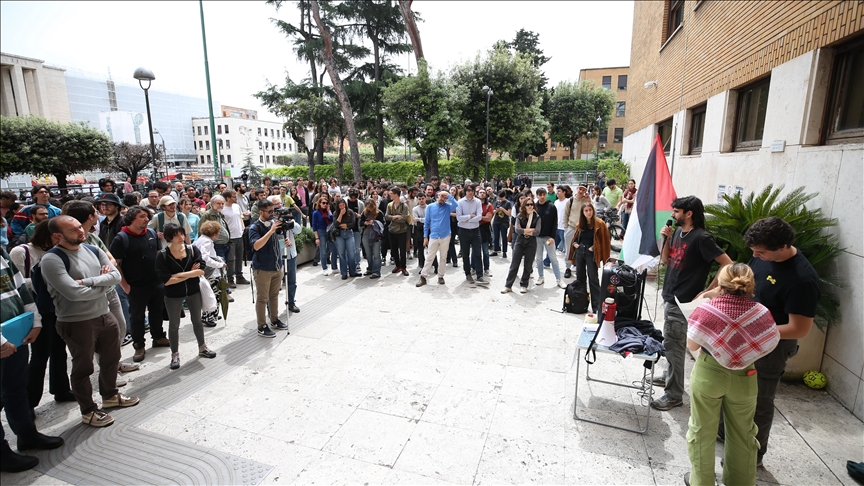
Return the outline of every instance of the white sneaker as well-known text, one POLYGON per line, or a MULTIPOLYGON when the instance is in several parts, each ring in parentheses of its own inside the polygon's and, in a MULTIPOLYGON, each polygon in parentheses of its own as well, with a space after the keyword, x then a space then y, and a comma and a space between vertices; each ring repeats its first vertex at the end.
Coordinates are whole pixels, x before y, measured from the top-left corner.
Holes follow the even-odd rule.
POLYGON ((118 372, 117 378, 116 381, 116 386, 118 387, 122 387, 128 384, 128 381, 118 372))
POLYGON ((485 272, 484 270, 484 276, 487 277, 492 277, 492 274, 488 271, 490 270, 486 270, 485 272))
POLYGON ((539 277, 538 277, 535 282, 535 285, 540 286, 544 284, 545 281, 543 276, 539 277))
POLYGON ((558 287, 562 289, 565 289, 567 285, 566 284, 564 281, 559 279, 557 282, 558 287))
POLYGON ((524 293, 523 294, 528 292, 528 288, 526 287, 520 287, 520 293, 524 293))
POLYGON ((330 269, 326 269, 324 270, 323 271, 323 275, 326 276, 330 276, 332 273, 330 269))
POLYGON ((500 291, 502 292, 500 293, 504 294, 512 292, 512 288, 508 287, 506 287, 500 291))

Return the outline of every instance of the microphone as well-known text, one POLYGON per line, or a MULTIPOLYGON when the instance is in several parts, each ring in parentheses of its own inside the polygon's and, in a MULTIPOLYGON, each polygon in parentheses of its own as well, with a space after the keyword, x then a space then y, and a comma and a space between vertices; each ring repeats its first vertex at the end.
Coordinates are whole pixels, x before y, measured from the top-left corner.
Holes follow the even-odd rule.
MULTIPOLYGON (((673 219, 669 218, 671 219, 668 219, 665 226, 668 227, 672 227, 674 223, 673 219)), ((667 242, 667 237, 663 236, 661 247, 661 251, 662 253, 662 248, 664 248, 667 242)))

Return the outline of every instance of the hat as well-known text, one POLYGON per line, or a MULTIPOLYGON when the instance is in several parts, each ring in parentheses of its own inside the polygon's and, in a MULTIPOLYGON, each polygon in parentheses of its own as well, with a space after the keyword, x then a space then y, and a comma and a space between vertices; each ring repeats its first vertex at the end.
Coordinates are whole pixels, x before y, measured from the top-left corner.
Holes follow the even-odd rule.
POLYGON ((96 204, 100 203, 105 202, 114 204, 122 208, 126 207, 121 201, 117 195, 112 193, 103 193, 95 199, 96 204))
POLYGON ((168 196, 163 196, 160 200, 157 207, 161 208, 168 205, 172 204, 176 204, 176 200, 172 197, 170 195, 168 196))

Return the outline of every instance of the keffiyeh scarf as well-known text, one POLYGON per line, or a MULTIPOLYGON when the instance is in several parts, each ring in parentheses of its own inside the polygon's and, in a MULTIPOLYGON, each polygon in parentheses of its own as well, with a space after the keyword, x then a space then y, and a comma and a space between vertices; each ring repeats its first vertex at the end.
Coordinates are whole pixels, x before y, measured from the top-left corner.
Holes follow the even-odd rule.
POLYGON ((704 347, 720 364, 729 369, 737 370, 744 369, 757 360, 771 352, 778 344, 780 336, 773 318, 767 308, 745 296, 728 295, 724 294, 698 306, 688 319, 688 338, 704 347))

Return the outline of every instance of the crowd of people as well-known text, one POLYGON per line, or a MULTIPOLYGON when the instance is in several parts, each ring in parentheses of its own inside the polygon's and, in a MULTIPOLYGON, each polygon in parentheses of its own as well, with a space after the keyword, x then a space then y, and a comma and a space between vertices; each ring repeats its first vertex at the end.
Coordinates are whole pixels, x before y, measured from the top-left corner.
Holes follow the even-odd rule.
MULTIPOLYGON (((341 278, 380 278, 386 265, 396 275, 410 276, 409 261, 416 260, 417 288, 425 286, 434 275, 443 286, 448 263, 462 270, 467 285, 490 286, 490 257, 510 259, 501 293, 511 293, 518 278, 520 293, 527 293, 536 268, 535 286, 544 286, 546 270, 561 289, 571 277, 589 285, 592 311, 601 311, 599 271, 611 256, 610 233, 600 211, 618 208, 626 227, 637 194, 633 179, 624 190, 601 173, 595 184, 531 186, 530 178, 455 183, 448 177, 407 185, 378 180, 341 186, 335 179, 315 183, 301 178, 274 186, 268 178, 256 189, 241 182, 204 187, 157 182, 143 194, 103 179, 99 195, 55 199, 45 185, 33 186, 31 202, 19 203, 13 193, 2 192, 2 318, 33 312, 33 328, 19 347, 2 338, 3 404, 20 450, 60 447, 63 439, 39 434, 34 422, 47 371, 49 391, 58 402, 77 401, 84 424, 101 428, 114 422, 105 408, 135 406, 140 400, 117 391, 145 357, 148 331, 152 346, 171 348, 170 370, 180 368, 179 329, 183 317, 190 317, 200 358, 214 358, 217 352, 207 347, 205 328, 217 326, 223 315, 216 309, 202 307, 208 289, 218 299, 239 285, 255 284, 257 335, 269 339, 288 327, 279 317, 279 291, 284 285, 288 312, 297 313, 297 237, 307 225, 314 231, 316 250, 313 262, 326 278, 338 271, 341 278), (101 406, 93 401, 90 377, 94 372, 93 358, 98 358, 101 406), (120 362, 120 347, 133 344, 132 362, 120 362), (251 283, 244 275, 244 261, 251 261, 251 283), (72 371, 67 373, 67 353, 72 356, 72 371)), ((795 232, 783 221, 772 217, 753 224, 743 239, 755 252, 750 265, 734 264, 704 228, 704 209, 699 198, 689 196, 673 201, 674 227, 664 227, 661 260, 668 263, 663 286, 666 369, 654 382, 666 392, 650 405, 662 412, 683 405, 685 348, 703 351, 691 376, 691 413, 688 448, 693 466, 687 480, 699 485, 713 481, 713 438, 728 437, 724 477, 736 484, 750 484, 767 448, 777 384, 798 339, 809 332, 819 294, 816 273, 793 245, 795 232), (687 320, 678 305, 701 297, 713 298, 687 320), (713 261, 722 267, 706 292, 704 284, 713 261), (716 339, 730 334, 739 334, 740 350, 716 339)), ((33 468, 37 458, 14 453, 3 440, 3 471, 33 468)))

